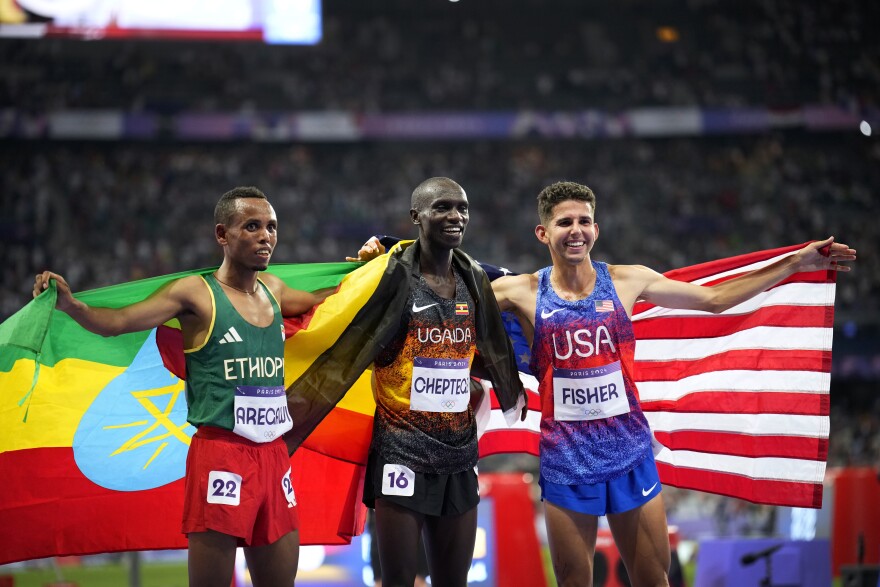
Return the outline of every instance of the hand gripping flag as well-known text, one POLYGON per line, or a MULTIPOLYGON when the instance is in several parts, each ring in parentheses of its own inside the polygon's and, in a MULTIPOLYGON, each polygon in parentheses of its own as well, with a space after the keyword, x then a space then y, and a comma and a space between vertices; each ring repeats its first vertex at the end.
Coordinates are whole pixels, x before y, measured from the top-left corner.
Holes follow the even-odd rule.
MULTIPOLYGON (((186 453, 194 430, 186 421, 183 345, 179 325, 175 320, 150 331, 105 338, 86 332, 64 313, 55 310, 54 285, 0 327, 0 466, 7 476, 7 491, 0 505, 0 563, 54 555, 185 547, 186 541, 180 530, 186 453)), ((302 544, 341 544, 362 531, 366 512, 360 501, 375 404, 370 384, 369 358, 379 343, 376 337, 390 330, 383 300, 407 301, 395 281, 383 277, 407 271, 404 265, 390 254, 367 264, 348 263, 272 266, 269 270, 294 288, 312 291, 338 285, 335 292, 306 314, 285 320, 285 379, 294 421, 307 424, 294 430, 299 447, 292 459, 292 478, 300 514, 302 544), (296 402, 290 386, 304 382, 310 402, 296 402), (314 368, 341 352, 346 360, 333 362, 335 369, 314 368)), ((92 306, 121 307, 145 298, 169 281, 211 269, 170 275, 77 294, 77 298, 92 306)), ((508 400, 520 385, 511 362, 512 383, 503 399, 508 400)), ((497 341, 488 341, 486 350, 493 353, 497 341)))
MULTIPOLYGON (((703 312, 665 309, 641 303, 634 308, 636 378, 642 406, 655 437, 655 455, 662 483, 739 498, 758 503, 819 508, 822 501, 822 489, 828 450, 830 373, 836 272, 798 273, 751 299, 718 315, 703 312)), ((528 347, 515 325, 510 329, 520 360, 521 377, 530 395, 528 419, 509 429, 493 411, 481 419, 486 430, 480 440, 481 456, 512 450, 537 454, 540 413, 536 380, 528 371, 528 347)), ((804 247, 799 245, 749 254, 670 271, 666 277, 708 286, 760 268, 804 247)))
MULTIPOLYGON (((0 326, 0 471, 4 471, 4 495, 0 503, 0 563, 57 555, 186 547, 185 537, 180 533, 185 456, 193 428, 186 423, 181 336, 175 321, 148 332, 105 338, 87 332, 55 307, 52 287, 0 326)), ((738 497, 760 503, 819 507, 827 452, 834 272, 800 274, 721 315, 666 310, 639 304, 635 309, 636 355, 641 402, 658 441, 657 465, 666 484, 738 497)), ((366 371, 309 436, 292 459, 294 485, 301 515, 303 544, 343 544, 362 530, 361 485, 375 406, 366 371)), ((371 296, 379 282, 381 267, 348 275, 358 264, 275 265, 270 270, 296 289, 313 290, 340 285, 336 293, 303 317, 286 320, 286 385, 293 381, 323 352, 371 296)), ((528 372, 529 349, 515 319, 506 321, 528 392, 530 410, 526 421, 507 428, 494 395, 482 422, 486 430, 480 441, 481 455, 521 451, 537 454, 540 410, 536 380, 528 372)), ((800 245, 722 260, 670 272, 670 278, 711 284, 756 268, 799 249, 800 245)), ((76 296, 92 306, 120 307, 144 298, 168 281, 199 272, 187 272, 84 292, 76 296)))
MULTIPOLYGON (((151 331, 106 338, 86 332, 63 312, 55 310, 55 282, 49 289, 0 326, 0 467, 4 480, 0 511, 0 563, 50 556, 131 550, 181 548, 187 546, 181 527, 185 457, 194 428, 186 422, 182 341, 176 320, 151 331)), ((329 427, 337 441, 332 459, 304 444, 292 458, 293 480, 301 517, 301 539, 304 544, 343 544, 362 531, 365 511, 360 503, 362 468, 360 454, 366 455, 374 408, 368 382, 359 381, 315 433, 318 441, 329 427)), ((310 351, 305 335, 308 326, 319 327, 328 316, 343 324, 349 318, 338 294, 300 318, 286 321, 286 384, 297 375, 310 351), (289 351, 295 345, 301 352, 292 360, 289 351)), ((313 290, 336 286, 357 263, 272 266, 271 271, 298 289, 313 290)), ((92 306, 119 307, 141 300, 170 280, 199 272, 188 272, 84 292, 75 296, 92 306)))

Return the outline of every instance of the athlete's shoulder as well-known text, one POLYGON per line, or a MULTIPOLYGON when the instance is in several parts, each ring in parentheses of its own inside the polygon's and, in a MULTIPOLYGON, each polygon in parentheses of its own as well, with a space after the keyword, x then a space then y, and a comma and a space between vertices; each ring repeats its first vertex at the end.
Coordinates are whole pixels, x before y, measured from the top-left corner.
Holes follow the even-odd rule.
POLYGON ((210 315, 213 310, 215 303, 215 296, 209 284, 207 275, 203 274, 196 274, 183 277, 174 281, 169 284, 172 294, 179 299, 184 307, 197 315, 204 317, 210 315))
POLYGON ((285 285, 284 281, 279 277, 271 273, 264 272, 259 274, 258 278, 260 282, 261 281, 267 286, 274 291, 279 288, 285 285))
POLYGON ((283 280, 278 276, 268 271, 262 271, 258 273, 257 278, 265 283, 283 283, 283 280))
POLYGON ((521 274, 499 277, 492 282, 492 289, 502 311, 517 310, 526 314, 533 308, 536 302, 539 279, 538 274, 521 274))
POLYGON ((165 291, 170 295, 186 299, 197 299, 209 294, 208 286, 204 277, 200 273, 179 278, 168 282, 160 291, 165 291))
POLYGON ((534 273, 511 275, 502 276, 493 281, 493 287, 497 284, 500 286, 507 288, 516 288, 530 286, 539 282, 539 273, 534 273))
POLYGON ((652 279, 659 274, 655 271, 644 265, 614 265, 608 264, 608 269, 610 276, 615 280, 652 279))
POLYGON ((621 301, 630 312, 633 304, 642 297, 647 288, 659 280, 666 279, 663 275, 643 265, 609 265, 609 272, 614 286, 621 301))

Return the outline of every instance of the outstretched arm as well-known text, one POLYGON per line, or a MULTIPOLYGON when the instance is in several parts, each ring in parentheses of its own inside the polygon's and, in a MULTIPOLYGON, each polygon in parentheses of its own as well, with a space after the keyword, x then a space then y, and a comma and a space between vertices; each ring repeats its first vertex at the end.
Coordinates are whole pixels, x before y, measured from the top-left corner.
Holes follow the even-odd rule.
POLYGON ((316 305, 320 303, 328 296, 334 292, 336 288, 326 288, 313 292, 309 292, 292 288, 275 275, 264 273, 260 278, 272 291, 280 305, 282 316, 286 317, 297 316, 307 312, 316 305))
POLYGON ((183 278, 164 285, 145 300, 120 308, 106 308, 92 307, 73 297, 70 287, 64 278, 57 274, 49 271, 36 275, 33 296, 37 297, 48 287, 50 279, 55 279, 57 286, 56 308, 66 313, 83 327, 91 332, 104 336, 111 336, 153 328, 193 310, 195 297, 196 278, 183 278))
POLYGON ((835 243, 832 237, 825 240, 811 243, 795 253, 763 268, 713 286, 706 287, 672 280, 643 266, 615 266, 613 272, 614 280, 620 296, 629 313, 637 300, 642 300, 667 308, 700 310, 715 313, 719 313, 745 301, 796 273, 824 270, 850 271, 851 267, 847 263, 856 260, 856 251, 843 243, 835 243), (824 247, 828 247, 827 255, 820 252, 824 247))

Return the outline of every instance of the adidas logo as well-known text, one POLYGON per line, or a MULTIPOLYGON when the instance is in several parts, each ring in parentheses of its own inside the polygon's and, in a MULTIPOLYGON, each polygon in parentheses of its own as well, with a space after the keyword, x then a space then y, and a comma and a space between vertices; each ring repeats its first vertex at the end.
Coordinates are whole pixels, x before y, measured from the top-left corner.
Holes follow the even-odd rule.
POLYGON ((234 327, 230 327, 223 337, 219 340, 219 344, 223 344, 237 342, 243 342, 243 340, 239 335, 234 327))

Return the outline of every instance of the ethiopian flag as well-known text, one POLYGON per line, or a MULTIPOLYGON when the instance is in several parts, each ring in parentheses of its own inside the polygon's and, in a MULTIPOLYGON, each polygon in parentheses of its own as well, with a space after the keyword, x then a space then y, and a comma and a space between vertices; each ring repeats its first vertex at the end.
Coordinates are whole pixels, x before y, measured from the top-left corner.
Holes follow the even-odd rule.
MULTIPOLYGON (((0 511, 0 564, 39 557, 131 550, 185 548, 187 539, 181 532, 185 458, 195 428, 186 422, 183 351, 179 327, 175 320, 154 330, 105 338, 88 332, 55 307, 55 283, 0 326, 0 468, 4 480, 0 511)), ((343 544, 362 531, 365 511, 360 502, 364 461, 368 449, 374 408, 368 373, 361 377, 332 413, 313 433, 314 445, 307 440, 292 457, 293 481, 301 519, 302 544, 343 544)), ((382 268, 370 263, 349 276, 355 287, 342 287, 306 315, 286 320, 286 385, 290 384, 351 320, 360 307, 368 301, 382 268)), ((330 263, 305 265, 276 265, 268 269, 294 288, 311 291, 339 285, 359 263, 330 263)), ((144 299, 168 281, 205 271, 192 271, 79 293, 75 297, 92 306, 119 307, 144 299)))

